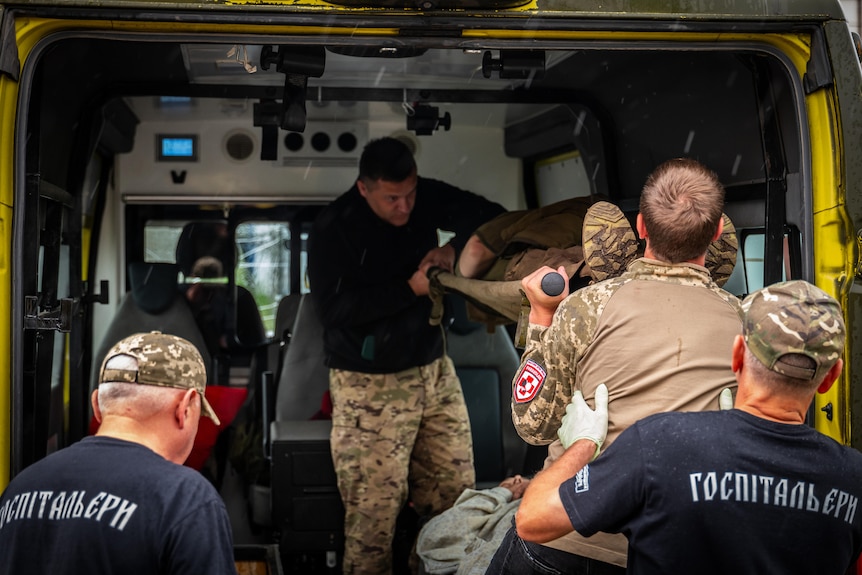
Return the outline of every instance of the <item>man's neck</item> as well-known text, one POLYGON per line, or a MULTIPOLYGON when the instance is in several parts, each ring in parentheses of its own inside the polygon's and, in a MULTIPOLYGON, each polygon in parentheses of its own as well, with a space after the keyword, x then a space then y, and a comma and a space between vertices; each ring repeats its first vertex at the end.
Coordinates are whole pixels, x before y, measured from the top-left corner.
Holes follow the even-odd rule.
POLYGON ((132 418, 116 415, 105 417, 101 423, 96 435, 118 439, 141 445, 148 448, 166 459, 173 461, 171 451, 166 445, 158 433, 153 433, 149 429, 159 429, 158 426, 150 427, 139 422, 132 418))
POLYGON ((780 423, 791 424, 800 424, 804 423, 811 398, 780 396, 758 387, 754 388, 741 384, 738 389, 735 405, 736 408, 761 418, 780 423))
MULTIPOLYGON (((650 246, 648 241, 645 248, 643 257, 651 259, 665 263, 669 265, 673 265, 672 263, 663 258, 656 255, 650 246)), ((684 261, 685 262, 677 262, 680 263, 686 263, 693 264, 701 266, 705 266, 706 257, 706 253, 705 253, 699 257, 684 261)))

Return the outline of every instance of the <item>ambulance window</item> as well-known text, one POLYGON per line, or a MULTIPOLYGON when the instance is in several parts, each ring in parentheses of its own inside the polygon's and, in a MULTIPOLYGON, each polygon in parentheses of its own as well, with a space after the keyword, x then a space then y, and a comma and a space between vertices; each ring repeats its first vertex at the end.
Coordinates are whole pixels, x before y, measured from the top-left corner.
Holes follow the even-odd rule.
MULTIPOLYGON (((259 309, 268 338, 273 336, 278 305, 282 298, 291 292, 290 263, 291 254, 290 249, 291 232, 288 222, 246 222, 238 225, 235 233, 238 252, 238 265, 236 271, 236 284, 245 288, 251 292, 259 309)), ((304 257, 304 250, 300 257, 304 257)))
POLYGON ((538 161, 535 166, 535 172, 538 202, 540 206, 544 206, 573 197, 589 196, 592 191, 589 177, 586 172, 580 152, 572 151, 567 153, 538 161))
POLYGON ((184 226, 188 221, 151 221, 146 224, 144 231, 144 261, 155 263, 176 263, 176 247, 184 226))
MULTIPOLYGON (((742 281, 745 290, 739 293, 751 293, 764 287, 763 283, 764 273, 764 257, 765 233, 761 231, 744 231, 740 242, 741 248, 734 273, 725 288, 732 293, 738 293, 731 286, 737 273, 737 269, 741 268, 745 276, 738 281, 742 281)), ((782 269, 782 282, 790 276, 790 264, 789 241, 788 234, 784 236, 784 265, 782 269)))

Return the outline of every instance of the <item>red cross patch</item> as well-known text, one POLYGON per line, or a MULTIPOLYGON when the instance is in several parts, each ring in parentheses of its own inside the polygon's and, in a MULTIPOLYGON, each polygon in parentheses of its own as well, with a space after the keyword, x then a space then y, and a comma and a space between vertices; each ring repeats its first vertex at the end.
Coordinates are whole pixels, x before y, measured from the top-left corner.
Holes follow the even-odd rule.
POLYGON ((516 403, 523 403, 531 401, 537 394, 546 376, 545 370, 538 364, 532 360, 528 360, 521 371, 514 388, 514 398, 516 403))

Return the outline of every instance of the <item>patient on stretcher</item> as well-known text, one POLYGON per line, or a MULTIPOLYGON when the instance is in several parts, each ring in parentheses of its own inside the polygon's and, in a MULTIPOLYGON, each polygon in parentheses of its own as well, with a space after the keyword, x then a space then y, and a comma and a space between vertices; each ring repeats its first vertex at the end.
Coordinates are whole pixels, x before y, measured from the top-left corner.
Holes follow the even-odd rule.
MULTIPOLYGON (((619 276, 643 251, 629 221, 620 209, 613 204, 593 197, 580 197, 565 200, 536 209, 507 212, 480 226, 469 239, 458 260, 454 274, 435 270, 431 275, 432 285, 441 297, 445 291, 460 293, 468 302, 468 314, 471 320, 483 322, 490 326, 517 323, 525 305, 519 280, 542 266, 558 269, 562 265, 569 278, 570 293, 589 283, 619 276)), ((721 236, 711 244, 707 256, 706 265, 718 286, 723 286, 730 276, 736 261, 737 241, 734 227, 727 215, 723 215, 724 230, 721 236)))

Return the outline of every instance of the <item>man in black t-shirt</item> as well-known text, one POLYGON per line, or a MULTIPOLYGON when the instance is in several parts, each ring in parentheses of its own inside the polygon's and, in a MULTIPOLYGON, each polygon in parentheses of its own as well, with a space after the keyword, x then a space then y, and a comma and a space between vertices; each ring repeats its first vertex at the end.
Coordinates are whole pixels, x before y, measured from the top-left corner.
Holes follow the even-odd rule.
POLYGON ((590 464, 602 442, 607 421, 607 400, 597 395, 595 413, 576 395, 559 432, 567 451, 556 463, 533 479, 515 518, 519 537, 536 543, 551 540, 575 529, 584 537, 602 531, 625 534, 629 541, 628 572, 634 574, 732 574, 791 573, 844 574, 862 551, 862 453, 831 440, 804 423, 815 392, 826 392, 841 374, 845 332, 840 306, 833 298, 809 283, 797 280, 769 286, 745 298, 743 334, 735 339, 731 363, 739 384, 734 410, 712 412, 655 414, 627 428, 603 455, 590 464))
POLYGON ((0 499, 0 573, 60 575, 65 574, 178 574, 236 575, 231 528, 225 506, 212 485, 199 473, 182 465, 192 448, 201 415, 209 417, 218 425, 218 419, 205 397, 206 369, 198 351, 189 341, 170 335, 155 332, 135 334, 120 341, 108 353, 100 368, 99 385, 92 395, 93 414, 100 423, 98 432, 29 466, 13 479, 0 499))

